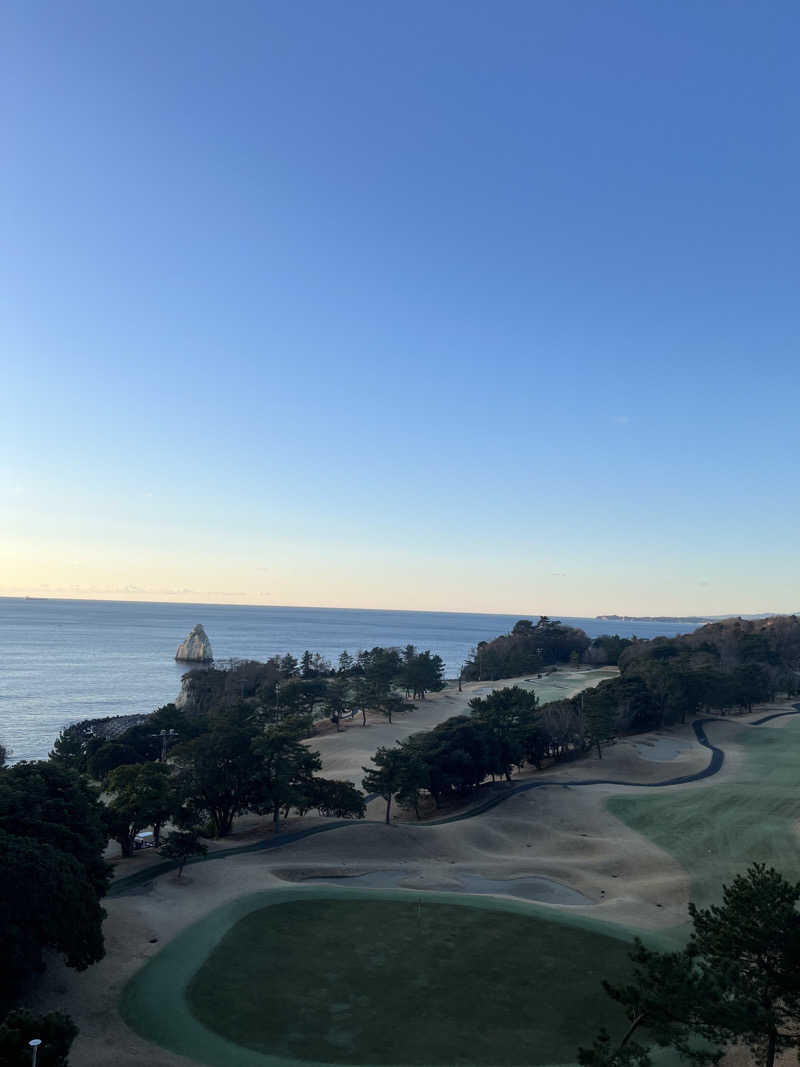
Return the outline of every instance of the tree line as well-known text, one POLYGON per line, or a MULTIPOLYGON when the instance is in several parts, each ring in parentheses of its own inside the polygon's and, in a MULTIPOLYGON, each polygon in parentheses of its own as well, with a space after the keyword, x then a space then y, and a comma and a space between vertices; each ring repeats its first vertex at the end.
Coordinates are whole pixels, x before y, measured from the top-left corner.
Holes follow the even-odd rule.
POLYGON ((408 708, 401 700, 425 701, 427 693, 444 688, 444 664, 440 657, 428 651, 419 651, 411 644, 402 649, 377 646, 353 656, 347 651, 342 652, 335 667, 318 653, 305 652, 299 662, 292 654, 263 661, 232 661, 226 668, 196 669, 187 673, 183 680, 181 702, 189 714, 206 712, 212 707, 247 700, 279 719, 288 715, 303 715, 315 719, 327 717, 338 726, 344 715, 359 711, 364 725, 369 711, 385 715, 390 721, 393 714, 408 708))
POLYGON ((428 731, 417 733, 390 746, 379 747, 373 758, 373 767, 364 767, 363 788, 370 793, 377 793, 387 801, 385 821, 389 822, 392 799, 419 815, 423 798, 429 795, 436 810, 447 800, 464 802, 488 779, 510 781, 513 772, 529 764, 540 769, 547 758, 557 763, 595 747, 601 756, 603 746, 614 738, 614 713, 600 689, 589 690, 575 698, 539 705, 536 693, 515 684, 469 700, 469 714, 451 717, 428 731))
POLYGON ((51 761, 21 763, 7 768, 0 759, 0 1002, 0 1062, 11 1065, 31 1062, 28 1041, 35 1036, 43 1041, 39 1063, 44 1067, 65 1067, 70 1046, 77 1032, 71 1018, 58 1012, 37 1018, 19 1006, 34 978, 44 970, 45 953, 58 953, 68 965, 80 971, 103 958, 102 922, 105 914, 100 902, 110 883, 110 868, 102 858, 108 835, 96 789, 77 774, 51 761))
MULTIPOLYGON (((586 637, 585 653, 596 647, 619 660, 620 674, 569 698, 539 705, 533 693, 515 685, 469 701, 470 714, 451 718, 432 729, 378 750, 363 779, 364 788, 387 799, 387 822, 392 799, 419 815, 423 797, 429 796, 437 810, 447 797, 461 803, 489 778, 509 778, 514 768, 521 769, 526 763, 540 768, 544 760, 559 762, 594 750, 600 759, 606 746, 621 734, 661 728, 701 714, 751 710, 754 703, 772 700, 781 692, 789 697, 800 693, 800 622, 794 617, 778 617, 751 623, 733 620, 702 627, 692 634, 669 639, 631 640, 606 636, 591 644, 586 637)), ((542 618, 536 625, 521 619, 509 635, 488 644, 506 656, 505 660, 472 659, 472 671, 498 668, 501 662, 517 670, 519 660, 506 653, 517 646, 527 655, 545 635, 571 629, 542 618)), ((560 645, 562 655, 570 645, 560 645)), ((570 632, 563 640, 574 640, 570 632)))
POLYGON ((352 656, 344 652, 335 670, 320 657, 307 652, 298 663, 291 655, 265 663, 236 663, 228 670, 190 671, 186 707, 167 705, 112 739, 87 720, 61 731, 48 760, 6 766, 6 750, 0 746, 0 1021, 0 1063, 28 1062, 30 1037, 41 1036, 40 1067, 64 1067, 76 1030, 70 1018, 58 1013, 36 1018, 19 1006, 43 966, 46 952, 58 953, 71 968, 83 969, 104 956, 101 901, 110 883, 111 869, 103 857, 109 838, 117 841, 124 856, 132 855, 138 833, 149 827, 162 855, 176 859, 180 870, 188 858, 206 852, 201 836, 227 836, 236 817, 246 812, 270 815, 275 830, 290 811, 358 819, 365 815, 364 796, 352 783, 322 778, 320 756, 303 742, 312 732, 313 719, 325 714, 338 726, 344 714, 377 712, 389 718, 444 686, 442 659, 408 645, 404 650, 376 648, 352 656))

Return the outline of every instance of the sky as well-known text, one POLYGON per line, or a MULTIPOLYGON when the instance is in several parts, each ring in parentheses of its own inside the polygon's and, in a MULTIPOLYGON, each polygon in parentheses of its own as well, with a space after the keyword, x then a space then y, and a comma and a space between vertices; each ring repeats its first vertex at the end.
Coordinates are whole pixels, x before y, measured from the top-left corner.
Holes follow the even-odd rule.
POLYGON ((800 299, 798 5, 794 2, 578 0, 268 2, 133 4, 8 0, 0 14, 0 102, 5 158, 0 174, 0 594, 561 614, 715 614, 797 610, 800 605, 798 446, 800 299))

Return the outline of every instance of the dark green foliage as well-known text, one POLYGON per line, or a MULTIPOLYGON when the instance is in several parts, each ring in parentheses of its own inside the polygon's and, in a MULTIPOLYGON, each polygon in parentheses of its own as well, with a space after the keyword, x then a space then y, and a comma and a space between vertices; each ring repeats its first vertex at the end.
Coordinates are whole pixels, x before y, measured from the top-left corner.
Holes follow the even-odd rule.
POLYGON ((353 670, 355 666, 355 662, 352 656, 345 650, 340 654, 338 662, 338 672, 341 674, 350 674, 353 670))
POLYGON ((592 640, 584 655, 586 662, 599 666, 604 664, 616 666, 623 651, 634 643, 633 640, 615 635, 602 635, 592 640))
POLYGON ((94 888, 83 866, 74 856, 40 840, 19 836, 0 830, 0 957, 3 961, 0 970, 0 1008, 8 1008, 20 998, 32 977, 43 969, 43 951, 48 949, 63 955, 68 965, 80 971, 103 957, 102 922, 104 915, 94 888))
POLYGON ((179 879, 186 863, 192 856, 206 856, 209 847, 203 842, 199 840, 199 831, 196 827, 188 830, 174 830, 167 834, 159 849, 161 855, 166 858, 176 860, 179 864, 178 875, 179 879))
POLYGON ((282 809, 287 815, 291 808, 296 807, 302 811, 314 806, 311 802, 314 786, 314 773, 322 768, 319 754, 308 749, 302 742, 300 732, 287 724, 268 727, 262 736, 257 737, 252 744, 252 750, 258 762, 258 775, 250 804, 252 810, 272 813, 274 831, 278 830, 282 809))
POLYGON ((522 765, 529 750, 536 747, 532 743, 539 729, 539 722, 536 710, 537 698, 534 692, 515 686, 494 691, 484 698, 475 698, 469 701, 472 719, 484 730, 488 774, 505 776, 510 781, 512 767, 522 765))
POLYGON ((26 1010, 16 1010, 7 1014, 0 1025, 0 1067, 31 1067, 31 1049, 28 1044, 31 1039, 38 1038, 42 1043, 38 1048, 37 1067, 69 1067, 68 1053, 79 1030, 69 1015, 57 1011, 43 1016, 37 1016, 26 1010))
POLYGON ((703 973, 713 977, 719 986, 719 1003, 714 1012, 714 1022, 733 1040, 745 1043, 771 1067, 776 1052, 800 1046, 800 915, 796 909, 800 897, 800 884, 789 883, 774 869, 755 863, 728 886, 723 887, 723 903, 702 910, 691 903, 689 909, 695 931, 689 949, 697 958, 703 973))
POLYGON ((340 818, 362 818, 367 814, 363 795, 351 782, 313 777, 306 799, 309 808, 317 809, 320 815, 340 818))
POLYGON ((364 789, 379 794, 387 801, 386 822, 390 817, 391 798, 396 795, 402 806, 412 807, 419 816, 419 803, 422 792, 430 793, 437 808, 445 796, 466 797, 489 775, 510 777, 513 766, 521 766, 526 760, 539 761, 545 750, 545 734, 538 714, 536 694, 519 686, 493 692, 483 699, 477 698, 470 702, 471 716, 454 716, 426 732, 413 735, 393 748, 381 747, 373 758, 375 768, 365 768, 364 789))
POLYGON ((297 661, 290 657, 292 663, 285 665, 275 657, 264 663, 253 661, 233 661, 227 669, 216 667, 208 669, 198 668, 189 671, 183 677, 183 687, 186 700, 185 715, 189 722, 207 715, 215 708, 230 707, 251 699, 260 704, 274 703, 276 683, 297 673, 297 661))
POLYGON ((172 771, 170 765, 159 763, 144 763, 117 767, 109 775, 105 786, 110 796, 106 810, 106 822, 110 835, 120 844, 123 857, 132 855, 136 834, 149 826, 153 827, 155 842, 157 846, 160 825, 170 817, 177 806, 170 782, 172 771))
POLYGON ((93 727, 89 721, 84 721, 64 728, 59 734, 49 755, 51 762, 56 763, 63 767, 83 773, 87 770, 88 747, 91 741, 95 740, 93 727))
POLYGON ((616 703, 616 730, 659 728, 688 719, 704 711, 724 714, 734 709, 751 710, 754 703, 773 700, 777 691, 789 693, 800 686, 800 622, 792 616, 755 621, 730 620, 702 627, 692 634, 630 643, 620 654, 621 677, 600 685, 616 703))
POLYGON ((292 678, 298 674, 298 661, 290 654, 286 654, 280 661, 280 671, 283 677, 288 678, 292 678))
POLYGON ((600 685, 588 690, 582 695, 581 703, 586 741, 589 747, 596 747, 598 758, 602 758, 602 745, 611 742, 616 734, 617 706, 614 692, 610 690, 607 683, 601 683, 600 685))
MULTIPOLYGON (((279 829, 280 819, 294 809, 302 813, 316 807, 324 813, 341 812, 340 817, 360 816, 362 805, 358 791, 339 783, 327 783, 315 776, 322 766, 319 755, 301 742, 309 729, 306 716, 286 716, 276 723, 255 712, 246 703, 231 707, 214 709, 207 718, 207 731, 173 750, 173 759, 178 771, 175 782, 175 793, 181 800, 181 806, 175 813, 176 824, 187 829, 209 818, 216 836, 225 836, 231 832, 234 817, 247 811, 272 814, 274 829, 279 829)), ((311 679, 295 683, 308 686, 323 680, 311 679)))
POLYGON ((400 671, 398 682, 414 700, 424 701, 427 691, 437 692, 444 688, 444 665, 440 656, 432 654, 428 651, 417 653, 413 645, 408 645, 404 651, 403 658, 403 664, 400 671))
POLYGON ((98 902, 110 883, 110 869, 102 857, 107 840, 100 807, 95 792, 75 773, 54 762, 23 762, 0 772, 0 978, 0 1009, 8 1009, 20 998, 32 978, 43 968, 43 954, 47 949, 61 954, 69 965, 81 970, 103 956, 102 922, 104 914, 98 902))
POLYGON ((212 820, 215 836, 227 836, 231 831, 233 819, 247 810, 260 799, 263 776, 263 762, 253 749, 253 743, 262 732, 246 708, 236 707, 227 710, 221 709, 211 717, 208 731, 174 749, 173 758, 178 770, 175 789, 184 800, 185 811, 179 818, 180 822, 198 823, 206 816, 212 820))
POLYGON ((510 634, 500 636, 489 642, 480 642, 471 658, 465 665, 463 676, 465 680, 491 680, 541 671, 546 665, 568 662, 573 651, 582 656, 589 646, 589 639, 582 630, 565 626, 544 616, 535 625, 529 620, 521 620, 516 623, 510 634))
POLYGON ((731 885, 723 887, 723 903, 702 909, 690 903, 693 932, 686 949, 672 953, 652 952, 638 942, 630 956, 636 968, 631 982, 622 986, 604 985, 610 996, 624 1007, 631 1025, 621 1044, 613 1048, 602 1034, 592 1050, 581 1050, 580 1062, 588 1067, 625 1064, 630 1056, 637 1063, 649 1063, 640 1045, 634 1053, 625 1049, 637 1029, 650 1046, 670 1047, 695 1064, 719 1062, 726 1045, 745 1043, 766 1067, 772 1067, 776 1053, 800 1046, 800 915, 797 910, 800 886, 787 882, 775 869, 754 863, 744 875, 738 875, 731 885))
POLYGON ((325 713, 336 726, 338 732, 341 728, 340 723, 349 706, 349 697, 350 683, 346 677, 338 677, 328 682, 323 705, 325 713))
POLYGON ((90 777, 99 782, 103 782, 111 771, 121 766, 135 764, 141 761, 140 753, 133 747, 120 741, 111 741, 102 743, 91 751, 86 760, 86 771, 90 777))
POLYGON ((581 1067, 651 1067, 652 1061, 648 1048, 632 1040, 628 1040, 621 1044, 613 1040, 606 1029, 602 1027, 591 1048, 579 1048, 578 1053, 578 1062, 581 1067))
POLYGON ((102 857, 108 839, 103 824, 103 811, 95 790, 76 774, 51 761, 20 762, 0 773, 0 829, 8 834, 43 843, 71 856, 79 863, 97 898, 104 895, 110 881, 110 869, 102 857))
POLYGON ((401 785, 402 779, 403 756, 400 748, 380 747, 373 757, 374 767, 370 768, 366 767, 362 768, 365 773, 361 783, 366 793, 377 793, 386 800, 385 823, 389 823, 392 796, 397 792, 401 785))
POLYGON ((310 732, 316 707, 326 700, 328 684, 324 678, 312 677, 293 677, 281 684, 279 696, 280 701, 279 714, 273 718, 276 722, 288 716, 295 717, 304 716, 307 720, 306 733, 310 732))

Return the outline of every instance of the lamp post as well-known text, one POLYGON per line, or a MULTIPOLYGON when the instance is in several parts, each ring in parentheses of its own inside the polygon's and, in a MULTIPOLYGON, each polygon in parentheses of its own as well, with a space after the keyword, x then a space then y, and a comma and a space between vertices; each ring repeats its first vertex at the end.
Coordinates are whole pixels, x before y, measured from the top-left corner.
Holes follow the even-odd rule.
POLYGON ((32 1049, 32 1067, 36 1067, 37 1062, 38 1048, 42 1043, 40 1039, 36 1038, 29 1041, 29 1045, 32 1049))

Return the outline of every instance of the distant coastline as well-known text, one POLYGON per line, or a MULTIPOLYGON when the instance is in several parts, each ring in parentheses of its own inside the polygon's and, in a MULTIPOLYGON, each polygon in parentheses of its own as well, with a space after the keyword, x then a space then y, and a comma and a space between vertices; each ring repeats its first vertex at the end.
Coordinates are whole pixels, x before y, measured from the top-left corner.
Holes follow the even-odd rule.
POLYGON ((637 616, 613 614, 605 614, 594 616, 597 621, 653 622, 664 623, 684 623, 702 625, 731 618, 740 618, 750 620, 767 619, 775 616, 799 614, 796 612, 791 613, 775 612, 766 612, 753 614, 733 614, 710 616, 637 616))

